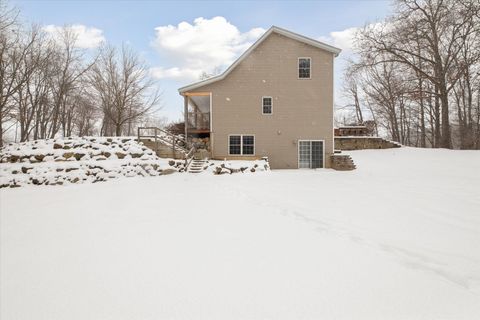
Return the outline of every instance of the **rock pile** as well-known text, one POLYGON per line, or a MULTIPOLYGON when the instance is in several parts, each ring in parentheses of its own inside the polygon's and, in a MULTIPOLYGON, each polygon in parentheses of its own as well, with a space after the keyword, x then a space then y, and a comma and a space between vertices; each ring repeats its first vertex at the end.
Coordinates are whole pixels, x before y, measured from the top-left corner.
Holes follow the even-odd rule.
POLYGON ((99 182, 121 177, 148 176, 156 176, 176 172, 184 169, 181 162, 170 165, 168 159, 158 158, 152 150, 139 143, 133 138, 111 137, 85 137, 81 138, 74 137, 62 139, 49 139, 9 144, 0 150, 0 187, 16 187, 28 184, 39 185, 60 185, 72 183, 99 182))
POLYGON ((269 159, 265 158, 261 160, 249 161, 230 161, 221 163, 218 165, 214 166, 213 173, 217 175, 225 174, 242 173, 250 172, 252 173, 266 171, 270 171, 268 160, 269 159))

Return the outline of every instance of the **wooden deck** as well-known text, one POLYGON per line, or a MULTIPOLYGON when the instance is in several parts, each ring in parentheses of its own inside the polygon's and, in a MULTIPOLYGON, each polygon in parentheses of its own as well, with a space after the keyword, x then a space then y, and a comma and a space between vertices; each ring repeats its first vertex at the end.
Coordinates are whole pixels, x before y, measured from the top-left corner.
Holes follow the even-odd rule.
POLYGON ((188 133, 191 134, 201 134, 210 133, 210 129, 204 129, 198 128, 200 129, 194 128, 188 128, 188 133))

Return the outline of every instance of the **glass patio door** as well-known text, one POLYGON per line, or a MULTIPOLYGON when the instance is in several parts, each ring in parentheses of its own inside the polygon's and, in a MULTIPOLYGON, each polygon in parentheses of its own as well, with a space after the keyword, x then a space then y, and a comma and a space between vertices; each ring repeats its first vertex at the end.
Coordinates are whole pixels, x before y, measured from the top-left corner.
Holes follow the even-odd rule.
POLYGON ((313 140, 300 140, 298 148, 298 164, 299 168, 323 168, 323 151, 324 145, 323 141, 313 140))

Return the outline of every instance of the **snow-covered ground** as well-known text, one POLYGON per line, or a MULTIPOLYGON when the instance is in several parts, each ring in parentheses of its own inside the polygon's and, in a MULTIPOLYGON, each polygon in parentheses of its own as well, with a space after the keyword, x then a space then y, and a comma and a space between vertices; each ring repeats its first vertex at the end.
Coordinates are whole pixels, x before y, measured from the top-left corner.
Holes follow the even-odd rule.
POLYGON ((122 179, 98 184, 70 185, 61 187, 35 186, 0 190, 1 237, 0 288, 0 316, 2 320, 45 319, 370 319, 480 319, 480 151, 402 149, 351 151, 358 169, 349 173, 330 170, 293 170, 216 176, 211 174, 176 174, 158 177, 122 179))

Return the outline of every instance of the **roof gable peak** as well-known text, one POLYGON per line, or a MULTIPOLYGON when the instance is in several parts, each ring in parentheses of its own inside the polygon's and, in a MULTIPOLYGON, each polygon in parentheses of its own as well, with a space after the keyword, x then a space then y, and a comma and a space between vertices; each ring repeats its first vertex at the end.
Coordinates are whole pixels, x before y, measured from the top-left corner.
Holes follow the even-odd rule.
POLYGON ((232 64, 221 74, 180 88, 178 90, 181 95, 186 92, 209 84, 223 79, 242 61, 260 44, 270 35, 274 32, 294 40, 305 43, 332 53, 337 57, 341 51, 341 49, 335 47, 314 39, 306 37, 288 30, 281 28, 277 26, 272 26, 251 46, 232 64))

